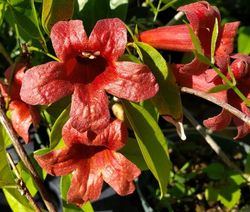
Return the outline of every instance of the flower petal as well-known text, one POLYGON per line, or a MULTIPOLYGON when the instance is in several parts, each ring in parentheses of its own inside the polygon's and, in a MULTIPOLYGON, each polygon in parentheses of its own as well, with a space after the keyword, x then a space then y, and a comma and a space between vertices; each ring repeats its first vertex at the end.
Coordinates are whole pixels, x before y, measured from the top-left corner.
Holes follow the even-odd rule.
POLYGON ((121 121, 116 119, 108 125, 105 129, 100 131, 99 133, 95 133, 91 131, 80 132, 73 128, 71 124, 71 120, 70 120, 64 125, 62 133, 64 141, 66 145, 71 145, 74 143, 81 143, 86 145, 97 146, 105 146, 110 149, 115 150, 121 149, 125 144, 127 140, 127 130, 125 125, 121 121))
POLYGON ((88 201, 96 200, 100 196, 103 183, 103 180, 101 176, 101 172, 99 171, 99 167, 93 166, 92 166, 88 160, 83 160, 79 165, 79 166, 73 173, 71 184, 70 188, 67 195, 67 200, 69 203, 73 203, 78 205, 79 206, 80 206, 88 201))
POLYGON ((127 195, 133 192, 135 188, 133 181, 133 180, 139 176, 141 172, 140 171, 134 164, 125 158, 122 154, 113 151, 107 150, 102 151, 96 154, 94 160, 97 161, 104 160, 105 167, 102 170, 102 174, 104 181, 110 185, 119 195, 127 195))
POLYGON ((107 92, 120 98, 123 98, 128 100, 137 102, 148 99, 154 96, 158 91, 159 87, 154 76, 150 70, 147 66, 143 64, 139 64, 131 62, 116 62, 116 69, 110 69, 103 73, 100 77, 105 83, 104 87, 107 92))
POLYGON ((50 62, 45 64, 36 66, 26 71, 24 75, 23 81, 20 93, 21 99, 25 102, 32 105, 39 104, 47 104, 55 102, 61 98, 72 93, 73 87, 71 83, 65 79, 64 72, 63 64, 56 62, 50 62))
POLYGON ((211 6, 208 2, 204 1, 199 1, 201 2, 192 3, 178 8, 178 11, 181 11, 185 13, 190 23, 194 30, 200 29, 203 28, 208 28, 213 29, 215 18, 217 18, 220 25, 220 14, 218 8, 214 6, 211 6))
POLYGON ((42 155, 36 155, 34 156, 37 161, 42 168, 46 170, 49 174, 59 176, 66 175, 70 173, 75 169, 76 169, 82 156, 84 153, 83 149, 79 145, 75 145, 70 147, 66 147, 63 149, 52 151, 46 154, 42 155))
POLYGON ((58 22, 52 27, 50 36, 52 41, 53 47, 58 58, 62 60, 63 62, 67 58, 75 56, 77 54, 85 49, 88 39, 81 20, 72 20, 68 21, 60 21, 58 22))
POLYGON ((84 132, 85 131, 90 130, 94 132, 98 131, 98 130, 106 128, 110 120, 110 116, 108 106, 108 99, 106 94, 104 90, 100 89, 96 89, 95 85, 86 85, 76 84, 72 98, 72 102, 70 114, 71 120, 71 125, 80 132, 84 132))
MULTIPOLYGON (((246 123, 240 119, 234 116, 233 119, 234 122, 237 127, 238 132, 236 136, 233 138, 236 140, 241 138, 245 136, 250 133, 250 128, 249 124, 246 123)), ((248 116, 250 116, 250 110, 243 101, 242 103, 241 101, 240 106, 240 110, 245 114, 248 116)))
POLYGON ((233 23, 228 23, 223 26, 221 30, 221 33, 218 39, 217 43, 219 44, 216 49, 215 55, 216 63, 222 70, 222 71, 226 69, 227 71, 227 65, 228 65, 230 61, 229 58, 229 53, 230 55, 233 51, 234 45, 234 39, 236 35, 240 22, 231 22, 233 23))
POLYGON ((107 19, 99 20, 96 24, 89 38, 89 48, 93 51, 100 51, 100 54, 112 62, 117 60, 124 52, 127 42, 127 31, 125 25, 121 20, 117 18, 112 18, 114 19, 107 19))
POLYGON ((188 28, 186 25, 177 25, 173 26, 168 26, 160 27, 142 32, 139 35, 139 40, 148 44, 149 44, 155 48, 170 50, 175 51, 189 52, 194 50, 194 48, 188 28))
POLYGON ((29 106, 26 104, 20 101, 11 101, 9 107, 11 111, 11 120, 13 127, 19 136, 21 136, 27 144, 29 141, 29 135, 28 131, 30 126, 32 123, 32 117, 30 113, 29 106))
POLYGON ((214 131, 219 131, 224 129, 230 124, 232 116, 227 110, 223 109, 222 109, 221 113, 218 115, 203 121, 203 124, 208 128, 209 128, 214 131))

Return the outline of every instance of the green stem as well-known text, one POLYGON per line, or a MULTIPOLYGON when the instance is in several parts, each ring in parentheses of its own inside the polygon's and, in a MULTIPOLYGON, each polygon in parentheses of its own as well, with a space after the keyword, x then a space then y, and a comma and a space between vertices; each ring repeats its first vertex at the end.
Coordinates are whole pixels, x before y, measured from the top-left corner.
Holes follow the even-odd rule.
POLYGON ((233 91, 237 94, 240 99, 246 103, 246 105, 250 107, 250 102, 240 90, 225 76, 215 65, 212 65, 212 67, 216 72, 223 80, 224 82, 230 86, 233 91))
POLYGON ((160 1, 162 0, 159 0, 156 10, 154 12, 154 17, 153 22, 155 22, 157 18, 160 8, 162 2, 160 1))
POLYGON ((30 46, 32 47, 28 47, 29 52, 30 51, 33 51, 41 53, 51 58, 56 61, 61 62, 58 58, 53 55, 42 50, 36 47, 30 46))

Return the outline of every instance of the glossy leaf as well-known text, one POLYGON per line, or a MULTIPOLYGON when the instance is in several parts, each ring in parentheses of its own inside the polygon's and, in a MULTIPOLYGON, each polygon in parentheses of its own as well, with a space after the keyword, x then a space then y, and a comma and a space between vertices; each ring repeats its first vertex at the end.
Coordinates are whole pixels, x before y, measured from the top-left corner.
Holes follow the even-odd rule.
POLYGON ((241 53, 246 54, 250 54, 250 27, 248 26, 242 26, 239 30, 239 34, 237 42, 238 43, 237 47, 238 45, 238 52, 241 53))
POLYGON ((42 25, 44 29, 47 34, 50 34, 51 27, 57 22, 61 20, 68 20, 72 18, 74 7, 74 1, 72 0, 43 0, 42 17, 42 25))
POLYGON ((34 212, 34 210, 30 205, 28 201, 24 195, 21 195, 19 191, 15 188, 6 188, 4 189, 3 190, 4 194, 7 201, 12 210, 12 211, 16 212, 21 211, 30 212, 34 212))
POLYGON ((57 119, 52 127, 51 133, 50 136, 50 147, 51 149, 55 148, 60 141, 62 137, 62 129, 64 125, 69 118, 70 106, 66 107, 68 108, 65 108, 57 119))
POLYGON ((0 163, 0 188, 2 188, 8 186, 12 186, 16 185, 13 175, 7 160, 5 146, 6 146, 5 142, 7 143, 9 139, 9 138, 5 132, 1 124, 0 126, 0 163))
POLYGON ((148 169, 147 164, 146 164, 141 151, 136 140, 137 139, 132 138, 128 138, 128 140, 126 144, 119 152, 120 152, 128 159, 135 164, 142 170, 146 170, 148 169))
POLYGON ((90 202, 88 202, 85 204, 80 208, 76 207, 75 205, 69 204, 67 202, 67 193, 69 189, 71 182, 71 175, 66 175, 68 176, 62 176, 61 178, 60 185, 61 195, 63 206, 63 211, 66 212, 77 212, 81 211, 88 212, 94 212, 94 211, 90 202))
POLYGON ((34 4, 34 0, 10 0, 9 3, 10 3, 9 6, 11 13, 13 16, 15 21, 18 25, 20 27, 27 33, 28 33, 30 37, 38 39, 43 39, 44 41, 42 34, 40 30, 39 23, 36 11, 36 9, 34 4))
POLYGON ((155 121, 153 117, 142 107, 134 103, 130 103, 126 101, 123 101, 125 111, 129 121, 133 129, 140 148, 145 161, 148 167, 154 176, 157 180, 159 184, 161 192, 161 197, 166 193, 167 189, 167 185, 169 180, 169 176, 171 167, 171 163, 169 157, 167 143, 166 139, 158 125, 155 121))
POLYGON ((158 51, 149 45, 141 42, 136 42, 136 44, 140 49, 143 56, 143 60, 145 64, 149 66, 156 78, 160 86, 160 90, 152 100, 158 110, 160 115, 167 115, 172 116, 175 120, 181 119, 182 115, 182 108, 179 88, 178 87, 175 81, 175 78, 170 68, 169 69, 165 60, 158 51))
POLYGON ((0 29, 3 21, 4 17, 4 16, 6 9, 6 3, 4 2, 0 2, 0 29))
POLYGON ((198 38, 189 24, 187 24, 187 26, 189 30, 189 31, 192 41, 193 44, 197 53, 203 55, 203 52, 199 38, 198 38))
POLYGON ((211 44, 211 62, 214 63, 215 61, 214 55, 215 55, 216 44, 217 42, 219 30, 218 21, 217 17, 215 20, 213 31, 212 33, 211 44))
POLYGON ((78 3, 79 13, 77 13, 77 18, 82 19, 84 24, 84 26, 87 32, 91 32, 91 31, 95 24, 97 20, 103 19, 106 18, 112 18, 116 17, 122 19, 120 20, 125 20, 127 15, 128 5, 128 0, 102 0, 100 4, 100 0, 79 0, 77 1, 78 3))
POLYGON ((231 88, 228 84, 223 84, 216 86, 212 88, 207 92, 209 93, 214 93, 223 91, 227 90, 231 88))

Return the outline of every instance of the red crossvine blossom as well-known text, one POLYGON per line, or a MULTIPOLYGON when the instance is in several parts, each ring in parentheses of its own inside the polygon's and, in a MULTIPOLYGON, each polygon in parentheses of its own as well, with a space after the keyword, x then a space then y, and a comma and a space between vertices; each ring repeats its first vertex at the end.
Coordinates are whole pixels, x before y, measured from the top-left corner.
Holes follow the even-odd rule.
POLYGON ((140 170, 132 163, 121 154, 116 151, 123 147, 127 139, 127 133, 126 128, 122 122, 118 120, 114 120, 102 132, 90 139, 88 135, 87 136, 88 131, 81 133, 71 127, 71 124, 66 124, 63 130, 65 135, 64 138, 66 145, 63 149, 53 151, 44 155, 36 155, 35 157, 42 168, 52 175, 60 176, 72 173, 72 181, 67 196, 68 202, 76 204, 80 206, 90 200, 96 200, 100 195, 102 187, 104 181, 110 185, 119 195, 126 195, 132 193, 135 188, 133 182, 134 179, 140 175, 140 170))
POLYGON ((70 114, 72 126, 82 132, 87 130, 96 131, 103 129, 109 123, 110 117, 108 106, 108 98, 105 91, 118 97, 133 101, 139 101, 147 99, 155 95, 158 90, 158 86, 152 73, 146 65, 133 63, 134 62, 117 61, 120 56, 124 53, 127 41, 127 32, 124 23, 115 17, 114 19, 106 19, 98 21, 89 37, 87 37, 81 20, 64 21, 60 21, 53 26, 51 32, 51 38, 54 49, 57 56, 62 62, 51 62, 31 68, 25 74, 21 92, 21 98, 26 102, 30 104, 47 104, 52 103, 67 95, 72 95, 72 101, 70 114))
POLYGON ((7 101, 9 101, 9 109, 11 112, 11 120, 13 127, 17 133, 17 134, 23 138, 26 143, 28 143, 29 139, 29 135, 28 131, 31 124, 37 125, 40 120, 40 115, 36 108, 25 103, 21 100, 19 93, 21 88, 24 72, 26 69, 27 65, 23 63, 18 63, 15 68, 14 65, 10 66, 5 72, 5 76, 9 84, 9 85, 3 82, 0 82, 0 87, 1 95, 6 98, 7 101), (14 71, 13 80, 11 80, 11 75, 12 71, 14 71), (8 91, 10 91, 9 93, 8 95, 8 91), (15 70, 12 69, 14 68, 15 70))
MULTIPOLYGON (((237 86, 240 91, 249 99, 250 99, 250 91, 249 87, 250 83, 250 57, 246 55, 238 54, 235 55, 231 57, 235 59, 230 66, 233 73, 237 81, 237 86)), ((222 112, 217 116, 216 116, 204 121, 204 124, 208 127, 214 130, 221 130, 228 126, 230 123, 232 119, 233 121, 237 127, 238 133, 235 139, 238 139, 243 137, 247 135, 250 131, 250 126, 246 123, 240 119, 228 112, 229 111, 222 110, 222 112)), ((237 96, 233 90, 229 90, 228 92, 227 90, 227 102, 234 107, 241 111, 245 114, 249 116, 250 116, 250 110, 244 102, 237 96)), ((227 78, 230 78, 230 75, 228 74, 227 78)))
MULTIPOLYGON (((224 26, 221 26, 220 19, 220 14, 217 8, 211 5, 205 1, 198 1, 200 2, 193 3, 180 7, 177 11, 183 11, 188 19, 193 30, 196 34, 199 39, 205 55, 210 57, 211 52, 211 41, 214 24, 216 19, 218 20, 219 28, 218 38, 215 53, 215 61, 217 65, 220 69, 225 70, 229 61, 229 55, 233 50, 233 43, 236 32, 239 25, 239 22, 226 23, 224 26)), ((140 33, 139 38, 140 40, 149 44, 156 48, 178 51, 187 52, 194 50, 191 37, 187 26, 184 23, 183 25, 169 26, 161 27, 140 33)), ((200 63, 196 57, 188 64, 186 64, 179 68, 180 72, 188 74, 199 74, 208 68, 207 64, 200 63)), ((209 77, 213 78, 212 76, 209 77)))

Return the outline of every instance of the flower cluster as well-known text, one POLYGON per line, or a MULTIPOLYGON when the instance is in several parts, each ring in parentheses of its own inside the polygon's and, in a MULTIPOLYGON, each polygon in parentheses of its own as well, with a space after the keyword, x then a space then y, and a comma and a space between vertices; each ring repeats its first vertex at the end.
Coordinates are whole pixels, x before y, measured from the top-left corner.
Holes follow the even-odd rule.
POLYGON ((125 145, 127 138, 127 129, 121 121, 112 119, 109 112, 108 99, 106 92, 117 97, 137 102, 150 98, 158 92, 158 85, 154 77, 147 65, 117 60, 124 53, 127 42, 127 33, 125 25, 120 19, 113 19, 106 19, 98 21, 89 37, 87 36, 81 20, 61 21, 56 23, 51 29, 51 38, 54 50, 61 62, 51 62, 33 67, 25 72, 20 95, 23 101, 32 105, 53 103, 65 96, 72 95, 70 114, 69 119, 63 128, 62 136, 66 146, 60 150, 55 150, 44 155, 34 156, 39 164, 50 174, 60 176, 72 173, 72 181, 68 193, 68 202, 79 205, 98 198, 102 189, 103 180, 113 187, 119 195, 127 195, 134 191, 133 180, 140 174, 140 170, 117 151, 125 145))
MULTIPOLYGON (((222 27, 220 14, 217 8, 204 1, 198 1, 200 2, 193 3, 180 7, 178 10, 185 13, 191 27, 199 39, 203 52, 206 57, 210 58, 211 54, 211 46, 212 34, 216 20, 218 21, 218 37, 214 54, 215 61, 214 64, 219 68, 222 73, 230 79, 230 75, 228 72, 228 66, 230 66, 236 80, 238 89, 249 99, 249 94, 248 83, 250 79, 249 72, 249 56, 239 54, 232 56, 234 40, 240 22, 225 23, 222 27), (231 59, 236 59, 232 62, 231 64, 231 59)), ((218 85, 224 84, 225 83, 209 65, 202 63, 195 57, 189 64, 172 64, 172 68, 176 78, 177 83, 181 86, 187 87, 206 92, 218 85)), ((139 39, 157 48, 176 51, 189 52, 195 50, 187 24, 182 24, 184 25, 167 26, 149 30, 140 33, 139 39)), ((204 125, 213 130, 221 130, 228 126, 232 119, 239 130, 235 139, 241 138, 250 132, 249 125, 245 123, 227 111, 223 109, 219 115, 204 121, 204 125)), ((249 110, 245 103, 231 90, 223 91, 211 94, 219 100, 230 104, 249 116, 249 110)))

